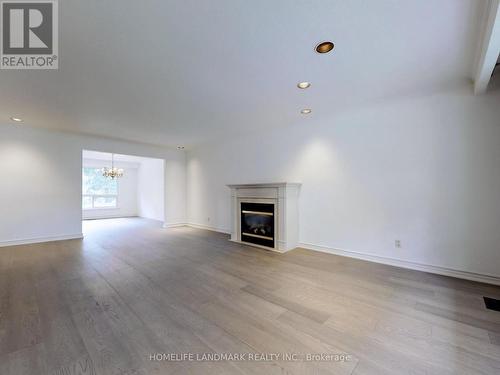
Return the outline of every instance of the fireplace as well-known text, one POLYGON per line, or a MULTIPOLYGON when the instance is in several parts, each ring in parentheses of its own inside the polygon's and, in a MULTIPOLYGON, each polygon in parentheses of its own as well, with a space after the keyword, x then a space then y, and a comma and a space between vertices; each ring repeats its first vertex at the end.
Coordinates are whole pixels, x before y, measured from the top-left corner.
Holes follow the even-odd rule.
POLYGON ((274 204, 270 203, 261 203, 241 202, 240 206, 241 224, 241 241, 271 248, 275 248, 275 229, 274 204))
POLYGON ((231 234, 231 241, 262 247, 278 252, 285 252, 298 247, 299 222, 298 217, 298 202, 300 187, 300 183, 279 182, 277 183, 266 183, 250 184, 228 185, 231 190, 231 219, 232 223, 231 234))

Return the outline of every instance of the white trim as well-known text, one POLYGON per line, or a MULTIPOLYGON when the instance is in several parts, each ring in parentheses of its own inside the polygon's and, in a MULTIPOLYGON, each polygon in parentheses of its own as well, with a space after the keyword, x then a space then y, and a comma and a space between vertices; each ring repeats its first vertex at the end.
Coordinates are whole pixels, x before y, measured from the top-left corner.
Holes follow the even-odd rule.
POLYGON ((231 188, 259 188, 268 187, 272 188, 289 187, 300 187, 301 183, 282 182, 278 182, 276 183, 262 183, 240 184, 231 184, 225 185, 231 188))
POLYGON ((3 241, 0 242, 0 247, 14 246, 18 245, 33 244, 38 243, 58 241, 74 239, 83 239, 83 233, 77 233, 79 234, 66 235, 58 236, 44 237, 24 239, 17 240, 3 241))
POLYGON ((500 0, 489 0, 487 3, 485 0, 485 5, 482 24, 481 36, 479 42, 479 48, 477 52, 476 63, 474 77, 474 94, 482 94, 486 92, 494 69, 497 62, 500 51, 500 0))
POLYGON ((299 246, 306 249, 316 251, 363 260, 388 265, 414 270, 453 277, 468 280, 486 283, 496 285, 500 285, 500 276, 481 274, 448 268, 444 267, 413 262, 392 258, 363 253, 341 249, 301 242, 299 246))
MULTIPOLYGON (((116 214, 104 215, 98 215, 99 212, 91 212, 85 211, 85 213, 89 213, 82 216, 82 221, 98 220, 103 219, 112 219, 125 218, 129 218, 140 217, 136 214, 122 214, 114 215, 116 214)), ((98 211, 102 209, 97 209, 98 211)))
POLYGON ((99 212, 105 210, 119 210, 122 208, 118 207, 99 207, 101 208, 96 208, 82 209, 82 212, 86 213, 99 212))
POLYGON ((169 223, 164 222, 162 226, 164 228, 173 228, 180 227, 188 225, 187 224, 183 222, 179 222, 169 223))
POLYGON ((206 225, 192 223, 184 222, 181 222, 177 223, 164 223, 163 226, 165 228, 169 228, 182 227, 184 226, 199 229, 208 230, 220 233, 227 234, 231 234, 230 230, 206 225))
POLYGON ((219 228, 207 225, 191 223, 186 223, 186 226, 198 229, 203 229, 225 234, 231 234, 231 231, 227 229, 219 228))

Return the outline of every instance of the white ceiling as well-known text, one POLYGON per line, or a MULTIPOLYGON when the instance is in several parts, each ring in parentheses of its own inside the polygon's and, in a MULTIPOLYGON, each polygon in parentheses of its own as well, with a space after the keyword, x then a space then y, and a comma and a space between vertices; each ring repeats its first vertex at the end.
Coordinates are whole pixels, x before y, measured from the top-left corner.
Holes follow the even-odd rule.
POLYGON ((60 55, 58 71, 0 71, 0 123, 7 123, 10 116, 22 117, 27 125, 52 128, 166 145, 190 145, 243 132, 263 132, 270 127, 285 127, 296 121, 308 121, 298 113, 303 108, 312 107, 314 117, 328 116, 345 108, 392 97, 438 91, 471 78, 474 55, 478 38, 479 0, 317 0, 175 0, 127 0, 113 1, 91 0, 60 0, 60 55), (337 46, 331 54, 321 55, 314 52, 314 45, 323 40, 332 40, 337 46), (296 88, 297 81, 311 81, 313 86, 304 92, 296 88))

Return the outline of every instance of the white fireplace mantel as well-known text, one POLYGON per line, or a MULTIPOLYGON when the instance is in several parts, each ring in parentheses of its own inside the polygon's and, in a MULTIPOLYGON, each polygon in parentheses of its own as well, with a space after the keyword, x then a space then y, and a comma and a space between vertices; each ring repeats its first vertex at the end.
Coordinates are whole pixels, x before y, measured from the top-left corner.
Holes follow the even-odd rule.
POLYGON ((271 203, 275 205, 275 248, 270 250, 281 252, 285 252, 293 249, 298 246, 299 234, 299 211, 298 202, 301 183, 294 183, 284 182, 282 183, 235 184, 227 185, 231 190, 231 211, 232 219, 231 240, 237 242, 241 242, 240 227, 241 225, 240 206, 242 202, 271 203))

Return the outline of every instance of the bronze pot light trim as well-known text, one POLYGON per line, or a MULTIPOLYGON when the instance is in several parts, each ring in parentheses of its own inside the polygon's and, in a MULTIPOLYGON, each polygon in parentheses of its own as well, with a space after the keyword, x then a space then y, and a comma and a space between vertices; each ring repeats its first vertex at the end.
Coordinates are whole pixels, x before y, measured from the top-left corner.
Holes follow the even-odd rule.
POLYGON ((333 43, 329 41, 325 41, 317 45, 315 49, 317 53, 323 54, 332 51, 334 48, 334 43, 333 43))

